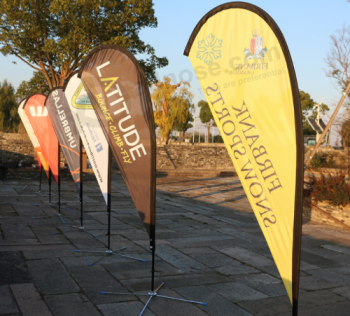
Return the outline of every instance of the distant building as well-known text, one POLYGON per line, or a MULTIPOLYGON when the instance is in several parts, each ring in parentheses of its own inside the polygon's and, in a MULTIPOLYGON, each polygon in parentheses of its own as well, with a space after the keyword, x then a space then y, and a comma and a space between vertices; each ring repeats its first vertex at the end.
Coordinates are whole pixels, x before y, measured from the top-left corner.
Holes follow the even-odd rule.
POLYGON ((317 144, 316 143, 316 135, 305 135, 304 138, 304 145, 308 146, 313 145, 317 144))

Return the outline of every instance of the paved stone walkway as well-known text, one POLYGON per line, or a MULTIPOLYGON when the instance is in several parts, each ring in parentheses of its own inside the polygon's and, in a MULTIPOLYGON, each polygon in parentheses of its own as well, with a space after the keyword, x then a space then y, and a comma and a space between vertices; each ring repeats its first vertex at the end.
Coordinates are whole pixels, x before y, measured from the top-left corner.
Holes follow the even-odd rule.
MULTIPOLYGON (((99 315, 138 316, 147 297, 140 299, 132 295, 133 292, 147 292, 150 288, 151 255, 148 249, 148 236, 121 177, 113 174, 112 193, 112 246, 116 248, 127 247, 122 254, 148 260, 144 263, 118 256, 105 257, 93 266, 88 265, 100 257, 92 253, 76 253, 73 249, 105 250, 107 217, 105 204, 96 182, 84 182, 85 227, 99 239, 67 226, 79 223, 79 205, 78 196, 72 182, 62 182, 63 213, 67 224, 63 224, 56 215, 55 207, 48 206, 47 186, 44 182, 44 193, 38 194, 38 183, 32 180, 10 181, 0 186, 0 315, 53 316, 95 316, 99 315), (131 295, 100 295, 101 291, 123 292, 131 295)), ((170 316, 205 316, 291 315, 291 306, 273 260, 238 179, 228 178, 164 177, 157 179, 157 216, 156 285, 166 282, 159 294, 207 302, 207 306, 178 302, 157 298, 153 299, 145 316, 163 315, 170 316)), ((300 296, 300 316, 350 315, 350 232, 336 228, 309 223, 305 223, 303 230, 300 296)), ((57 195, 56 185, 53 191, 57 195)))

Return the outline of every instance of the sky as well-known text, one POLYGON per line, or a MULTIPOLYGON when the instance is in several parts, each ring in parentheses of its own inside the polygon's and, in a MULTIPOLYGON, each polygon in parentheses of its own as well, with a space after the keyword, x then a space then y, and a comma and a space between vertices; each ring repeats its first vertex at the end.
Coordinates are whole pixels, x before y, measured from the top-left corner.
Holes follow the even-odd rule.
MULTIPOLYGON (((350 3, 346 0, 304 0, 284 1, 278 0, 258 0, 250 2, 265 10, 276 22, 284 35, 290 51, 296 72, 299 88, 310 94, 314 101, 319 102, 323 99, 324 103, 330 106, 332 113, 341 96, 333 81, 325 75, 326 65, 325 58, 331 46, 330 36, 344 25, 349 25, 350 3)), ((159 0, 154 0, 155 15, 158 19, 158 27, 140 30, 140 38, 155 48, 157 56, 166 56, 169 61, 169 66, 157 70, 157 75, 160 79, 166 75, 173 74, 177 80, 189 81, 194 95, 194 103, 197 104, 204 96, 189 60, 183 53, 188 40, 195 26, 206 13, 215 7, 226 2, 221 0, 179 0, 175 1, 159 0)), ((17 89, 22 80, 30 80, 33 70, 21 61, 12 56, 5 57, 0 54, 0 80, 8 79, 17 89), (16 61, 16 65, 11 62, 16 61)))
MULTIPOLYGON (((320 102, 321 100, 331 108, 330 112, 333 113, 335 107, 339 101, 341 94, 332 80, 325 75, 327 68, 325 60, 331 46, 330 36, 345 25, 350 25, 350 3, 345 0, 335 0, 331 1, 321 0, 316 1, 312 0, 277 1, 273 0, 258 0, 249 2, 258 6, 268 13, 276 22, 284 35, 292 57, 300 89, 310 94, 314 101, 320 102)), ((158 29, 145 29, 140 32, 141 39, 155 47, 157 56, 167 56, 170 65, 157 71, 157 76, 162 79, 164 75, 174 74, 177 80, 190 80, 191 88, 195 96, 193 103, 197 104, 200 100, 205 99, 188 57, 183 55, 183 51, 192 32, 197 23, 208 11, 225 2, 221 0, 183 0, 173 1, 155 0, 155 13, 158 19, 158 29)), ((333 132, 332 143, 336 140, 333 132)), ((197 132, 199 125, 197 120, 197 132)), ((325 116, 325 121, 329 120, 325 116)))

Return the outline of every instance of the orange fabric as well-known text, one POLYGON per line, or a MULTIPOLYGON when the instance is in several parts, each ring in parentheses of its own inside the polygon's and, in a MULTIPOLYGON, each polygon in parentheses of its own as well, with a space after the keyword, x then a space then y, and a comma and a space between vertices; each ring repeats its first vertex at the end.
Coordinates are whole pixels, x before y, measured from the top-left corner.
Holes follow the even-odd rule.
POLYGON ((37 153, 38 158, 39 166, 41 165, 44 169, 45 172, 47 176, 48 179, 49 177, 49 164, 45 157, 43 152, 41 148, 42 147, 36 147, 35 149, 37 153))
POLYGON ((57 137, 53 127, 45 105, 46 96, 39 94, 35 94, 28 99, 24 107, 25 112, 33 128, 34 132, 38 139, 40 145, 46 158, 57 183, 58 183, 59 160, 58 162, 59 145, 57 137))

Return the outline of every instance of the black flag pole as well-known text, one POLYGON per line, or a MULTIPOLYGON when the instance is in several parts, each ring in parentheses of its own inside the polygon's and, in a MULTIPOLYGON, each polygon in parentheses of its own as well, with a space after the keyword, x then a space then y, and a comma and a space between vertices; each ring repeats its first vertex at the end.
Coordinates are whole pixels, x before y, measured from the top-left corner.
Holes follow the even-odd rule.
POLYGON ((80 218, 81 228, 84 229, 83 219, 83 180, 82 163, 82 142, 80 138, 80 218))
MULTIPOLYGON (((125 247, 114 250, 111 247, 111 151, 109 145, 108 147, 108 177, 107 182, 108 180, 107 201, 107 214, 108 218, 107 239, 107 250, 103 251, 98 251, 78 250, 74 250, 74 252, 93 253, 97 254, 101 254, 102 256, 93 262, 88 265, 91 266, 95 264, 107 256, 111 255, 115 255, 143 262, 146 262, 146 260, 141 259, 128 256, 118 253, 118 251, 124 250, 127 248, 125 247)), ((97 240, 102 241, 96 237, 97 240)))
MULTIPOLYGON (((133 295, 148 296, 148 300, 140 315, 143 314, 152 298, 156 296, 169 299, 206 305, 206 303, 174 298, 160 295, 156 292, 163 286, 163 282, 156 290, 154 285, 155 263, 155 216, 156 168, 156 140, 152 102, 147 81, 142 68, 134 56, 125 48, 115 45, 102 45, 91 52, 85 59, 81 66, 78 76, 82 81, 105 136, 109 144, 109 150, 112 151, 119 167, 120 172, 124 180, 150 239, 150 247, 152 254, 152 271, 151 290, 146 294, 139 294, 133 293, 133 295)), ((101 294, 113 294, 130 295, 130 293, 123 293, 101 292, 101 294)))
POLYGON ((173 300, 191 303, 198 304, 205 306, 207 305, 207 303, 183 299, 172 297, 161 295, 158 294, 158 292, 165 283, 166 282, 162 282, 156 289, 154 289, 155 270, 155 245, 156 241, 155 234, 155 224, 152 230, 152 238, 150 238, 150 247, 152 255, 152 259, 151 282, 151 289, 152 290, 147 293, 127 293, 105 292, 104 291, 100 292, 100 294, 115 295, 128 295, 143 296, 147 296, 149 297, 145 305, 139 315, 140 316, 144 313, 152 298, 155 297, 163 298, 173 300))
POLYGON ((61 187, 60 174, 60 144, 58 141, 58 213, 57 215, 65 225, 65 222, 62 217, 61 210, 61 203, 60 199, 61 195, 60 191, 61 187))
POLYGON ((49 177, 48 181, 49 185, 49 205, 51 205, 51 169, 49 166, 49 177))
POLYGON ((41 193, 41 189, 42 179, 42 172, 43 166, 41 166, 40 171, 40 176, 39 189, 39 193, 41 193))
POLYGON ((296 299, 293 300, 293 305, 292 316, 298 316, 298 300, 296 299))
POLYGON ((69 227, 80 230, 89 234, 94 237, 98 239, 96 235, 86 230, 84 226, 83 204, 83 172, 82 153, 83 153, 82 148, 83 147, 82 142, 80 137, 80 143, 79 152, 80 158, 79 156, 80 162, 80 167, 79 171, 80 177, 79 175, 80 181, 79 199, 80 203, 80 226, 81 227, 68 225, 69 227))
POLYGON ((111 251, 110 245, 111 235, 111 151, 109 146, 108 151, 108 186, 107 203, 107 207, 108 225, 108 232, 107 230, 108 238, 108 250, 111 251))

